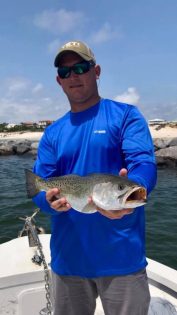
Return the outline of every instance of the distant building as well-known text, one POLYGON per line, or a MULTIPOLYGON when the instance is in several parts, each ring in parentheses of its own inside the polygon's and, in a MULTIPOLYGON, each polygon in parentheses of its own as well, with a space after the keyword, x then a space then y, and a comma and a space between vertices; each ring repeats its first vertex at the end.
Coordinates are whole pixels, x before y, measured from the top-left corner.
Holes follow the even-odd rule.
POLYGON ((51 120, 42 120, 40 121, 39 121, 37 125, 39 126, 37 127, 39 127, 42 128, 40 127, 44 128, 48 126, 54 122, 51 120))
POLYGON ((6 126, 7 129, 10 129, 15 127, 17 125, 13 123, 8 123, 6 126))
POLYGON ((22 122, 21 125, 28 128, 35 127, 36 127, 36 123, 28 121, 26 122, 22 122))

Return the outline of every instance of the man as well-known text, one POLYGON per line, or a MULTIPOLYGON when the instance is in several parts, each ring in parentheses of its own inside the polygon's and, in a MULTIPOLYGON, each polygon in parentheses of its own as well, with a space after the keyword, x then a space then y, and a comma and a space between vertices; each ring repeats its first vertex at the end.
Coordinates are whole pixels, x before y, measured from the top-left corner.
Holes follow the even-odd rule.
MULTIPOLYGON (((147 314, 150 299, 146 273, 145 240, 145 216, 143 207, 139 207, 133 210, 127 209, 112 211, 107 211, 97 208, 98 211, 92 214, 86 214, 75 211, 70 205, 65 198, 57 198, 59 191, 56 187, 45 193, 41 192, 33 199, 42 210, 51 214, 51 265, 53 278, 54 296, 54 315, 94 315, 96 299, 100 295, 105 315, 143 315, 147 314)), ((87 175, 89 173, 110 173, 125 176, 144 186, 149 193, 154 187, 156 180, 156 168, 153 150, 153 144, 146 121, 135 106, 120 103, 99 97, 97 83, 101 70, 97 64, 93 53, 85 43, 77 41, 67 43, 61 47, 55 59, 55 66, 57 70, 57 81, 67 96, 70 104, 71 110, 46 129, 39 145, 38 156, 33 171, 44 178, 69 174, 87 175)))

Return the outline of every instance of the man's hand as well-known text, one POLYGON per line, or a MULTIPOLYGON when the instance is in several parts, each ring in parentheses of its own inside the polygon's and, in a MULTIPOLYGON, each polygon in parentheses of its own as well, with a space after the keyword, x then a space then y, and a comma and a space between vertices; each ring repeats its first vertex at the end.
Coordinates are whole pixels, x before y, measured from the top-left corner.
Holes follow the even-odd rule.
POLYGON ((62 197, 63 198, 58 198, 59 194, 60 194, 60 190, 57 188, 52 188, 54 189, 50 189, 46 194, 46 199, 50 205, 50 207, 57 211, 68 211, 71 207, 71 205, 67 202, 66 198, 62 197))
MULTIPOLYGON (((96 207, 97 211, 103 215, 110 219, 120 219, 125 215, 127 215, 133 213, 134 209, 130 209, 114 210, 105 210, 98 207, 96 207)), ((122 168, 119 173, 119 176, 127 176, 127 169, 123 168, 122 168)))
POLYGON ((130 209, 114 210, 104 210, 98 207, 96 207, 96 210, 104 216, 110 219, 120 219, 125 215, 127 215, 133 213, 134 209, 130 209))

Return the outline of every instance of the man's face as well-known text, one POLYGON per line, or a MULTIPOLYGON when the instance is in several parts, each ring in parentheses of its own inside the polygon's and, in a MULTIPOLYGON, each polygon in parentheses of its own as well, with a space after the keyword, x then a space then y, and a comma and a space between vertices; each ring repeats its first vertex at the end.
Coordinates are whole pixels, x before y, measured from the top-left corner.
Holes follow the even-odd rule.
MULTIPOLYGON (((57 79, 58 83, 62 86, 63 90, 67 96, 71 105, 71 108, 75 111, 84 109, 84 105, 88 104, 93 105, 98 101, 98 93, 96 79, 97 75, 99 76, 100 72, 100 68, 98 65, 96 66, 91 67, 89 71, 83 74, 75 74, 72 70, 70 76, 67 78, 62 79, 62 78, 58 76, 57 79)), ((60 63, 60 67, 65 66, 72 66, 83 61, 83 60, 80 56, 73 52, 66 52, 62 57, 60 63)))

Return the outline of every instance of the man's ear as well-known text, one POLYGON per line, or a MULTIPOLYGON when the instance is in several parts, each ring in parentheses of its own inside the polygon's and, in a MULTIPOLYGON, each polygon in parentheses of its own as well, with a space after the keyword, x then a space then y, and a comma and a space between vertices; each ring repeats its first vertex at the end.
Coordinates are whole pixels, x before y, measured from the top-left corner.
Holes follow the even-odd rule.
POLYGON ((61 85, 60 77, 58 75, 56 78, 57 83, 60 85, 61 85))
POLYGON ((96 65, 95 68, 96 79, 99 79, 101 73, 101 69, 100 65, 96 65))

